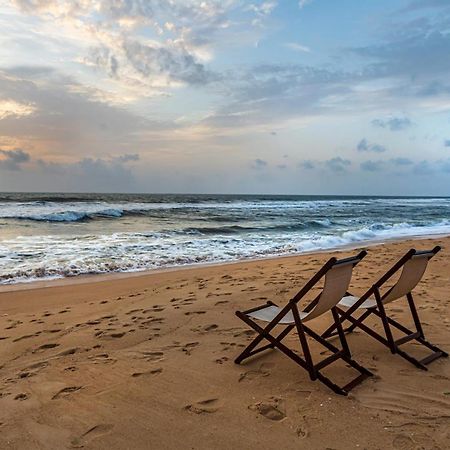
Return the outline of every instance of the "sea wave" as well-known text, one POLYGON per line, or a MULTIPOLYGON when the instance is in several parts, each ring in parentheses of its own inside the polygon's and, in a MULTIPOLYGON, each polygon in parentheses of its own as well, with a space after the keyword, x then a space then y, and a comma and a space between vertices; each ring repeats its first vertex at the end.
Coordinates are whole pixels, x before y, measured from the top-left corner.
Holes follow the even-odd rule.
POLYGON ((0 241, 0 284, 75 276, 85 274, 94 274, 114 272, 131 272, 157 268, 216 262, 223 262, 282 255, 298 254, 311 251, 333 249, 345 246, 364 245, 369 242, 378 242, 397 238, 443 234, 450 234, 450 219, 418 224, 409 222, 390 223, 378 222, 349 229, 335 229, 331 221, 324 229, 308 230, 280 230, 276 233, 252 229, 243 232, 227 234, 215 231, 211 233, 181 233, 169 230, 161 231, 114 233, 98 235, 40 235, 20 236, 0 241))
POLYGON ((380 215, 387 211, 408 216, 416 208, 421 208, 424 214, 431 215, 437 210, 448 216, 450 205, 450 199, 374 199, 370 200, 362 198, 354 199, 332 199, 298 200, 287 199, 280 201, 273 200, 233 199, 219 201, 215 198, 199 201, 197 197, 181 201, 175 201, 170 197, 166 201, 138 202, 96 201, 69 201, 75 197, 68 197, 61 201, 55 201, 58 197, 21 202, 0 201, 0 219, 65 223, 111 219, 118 219, 129 216, 167 216, 173 213, 188 216, 194 216, 199 220, 204 219, 225 222, 229 219, 237 221, 245 220, 249 217, 278 219, 286 216, 299 217, 305 216, 305 220, 317 220, 317 226, 326 225, 326 215, 332 218, 346 213, 353 218, 367 214, 380 215), (310 218, 315 215, 321 217, 310 218), (433 204, 433 209, 428 208, 433 204))

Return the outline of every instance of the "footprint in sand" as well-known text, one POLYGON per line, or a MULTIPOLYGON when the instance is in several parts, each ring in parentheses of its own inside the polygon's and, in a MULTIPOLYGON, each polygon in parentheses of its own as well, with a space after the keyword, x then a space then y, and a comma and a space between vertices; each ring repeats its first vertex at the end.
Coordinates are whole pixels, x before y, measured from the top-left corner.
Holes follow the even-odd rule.
POLYGON ((392 444, 394 449, 403 450, 408 450, 416 448, 416 446, 414 442, 409 436, 403 435, 396 435, 394 439, 392 444))
POLYGON ((54 348, 60 345, 59 343, 47 343, 49 344, 44 344, 39 347, 32 352, 33 353, 41 352, 46 350, 54 348))
POLYGON ((22 340, 34 337, 38 335, 37 333, 34 334, 24 335, 13 340, 13 342, 18 342, 22 340))
POLYGON ((272 397, 266 402, 262 402, 251 405, 248 408, 253 411, 257 411, 261 415, 266 418, 273 421, 279 421, 283 420, 286 416, 284 401, 281 399, 276 397, 272 397))
POLYGON ((305 424, 302 424, 297 427, 296 432, 297 436, 302 439, 307 438, 309 434, 309 431, 305 424))
POLYGON ((115 333, 111 333, 109 336, 113 338, 120 338, 122 337, 127 333, 123 332, 119 332, 115 333))
POLYGON ((107 331, 113 331, 110 329, 108 330, 101 330, 95 333, 95 337, 101 338, 105 338, 107 339, 111 338, 116 339, 121 338, 127 333, 123 332, 119 332, 107 333, 107 331))
POLYGON ((124 314, 128 315, 144 310, 141 308, 138 309, 134 309, 130 310, 124 314))
POLYGON ((220 342, 220 346, 221 345, 223 346, 221 350, 223 351, 227 351, 231 349, 231 348, 236 346, 236 343, 232 342, 220 342))
POLYGON ((185 344, 181 349, 186 355, 190 356, 193 349, 199 345, 199 342, 192 342, 185 344))
POLYGON ((164 353, 160 351, 144 351, 139 353, 141 353, 141 358, 147 360, 145 361, 151 362, 162 361, 164 358, 164 353))
POLYGON ((161 368, 157 368, 144 372, 136 372, 132 374, 132 378, 133 376, 134 378, 148 375, 156 375, 162 373, 163 369, 161 368))
POLYGON ((93 355, 89 357, 89 360, 93 362, 93 364, 114 364, 117 360, 113 358, 110 357, 109 354, 105 353, 100 353, 102 354, 93 355))
POLYGON ((35 374, 39 371, 43 369, 48 366, 48 361, 41 361, 30 365, 23 369, 22 370, 19 374, 19 377, 21 373, 27 373, 31 374, 28 376, 31 376, 35 374))
POLYGON ((199 315, 204 314, 207 312, 205 311, 191 311, 189 312, 185 312, 184 314, 188 316, 191 315, 199 315))
POLYGON ((187 405, 183 408, 186 410, 196 414, 205 414, 214 413, 218 411, 221 405, 218 398, 211 398, 209 399, 201 400, 193 404, 187 405))
POLYGON ((57 392, 52 398, 52 400, 54 400, 63 397, 67 397, 71 394, 80 390, 84 387, 82 386, 68 386, 70 387, 66 387, 57 392))
POLYGON ((224 357, 219 358, 214 361, 215 363, 219 364, 223 364, 228 361, 229 361, 229 358, 224 356, 224 357))
POLYGON ((229 303, 229 301, 225 300, 221 300, 223 301, 217 301, 215 304, 215 306, 217 306, 229 303))
POLYGON ((63 351, 57 354, 56 357, 63 357, 72 355, 81 350, 83 349, 76 347, 74 348, 70 348, 63 351))
POLYGON ((24 393, 21 393, 17 394, 14 398, 14 400, 17 400, 22 401, 27 400, 29 398, 28 394, 24 393))
POLYGON ((82 448, 92 440, 100 437, 110 433, 114 426, 115 425, 109 424, 98 424, 87 431, 80 436, 72 439, 71 444, 72 448, 82 448))
POLYGON ((258 378, 270 376, 270 370, 268 370, 274 366, 274 364, 272 363, 264 363, 260 365, 259 369, 255 370, 251 370, 240 374, 240 376, 238 382, 247 381, 251 381, 258 378))
POLYGON ((242 336, 247 337, 251 337, 255 335, 256 334, 255 331, 251 330, 245 330, 241 331, 235 332, 233 334, 233 337, 240 337, 242 336))
POLYGON ((59 329, 61 328, 55 328, 57 329, 53 329, 43 330, 44 333, 50 333, 52 334, 57 333, 63 330, 59 329))
POLYGON ((211 324, 209 325, 203 326, 199 326, 191 329, 191 331, 196 332, 194 333, 204 334, 218 330, 218 325, 216 324, 211 324))

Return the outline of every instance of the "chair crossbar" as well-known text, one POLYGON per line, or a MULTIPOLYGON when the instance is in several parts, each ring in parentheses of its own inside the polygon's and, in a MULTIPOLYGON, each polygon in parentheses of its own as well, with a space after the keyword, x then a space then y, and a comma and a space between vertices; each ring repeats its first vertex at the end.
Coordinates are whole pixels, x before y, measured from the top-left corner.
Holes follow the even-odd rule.
POLYGON ((354 379, 352 380, 343 387, 341 388, 345 391, 348 392, 350 391, 356 386, 372 375, 373 374, 362 373, 354 379))
POLYGON ((420 337, 420 333, 418 332, 413 332, 415 333, 408 334, 396 340, 395 341, 396 346, 399 346, 412 340, 416 339, 420 337))
POLYGON ((321 361, 318 363, 314 365, 314 369, 318 371, 324 368, 330 364, 341 358, 343 353, 344 352, 340 351, 338 352, 333 354, 325 358, 321 361))
POLYGON ((431 354, 419 361, 422 365, 427 365, 437 359, 444 356, 444 357, 449 355, 445 355, 444 352, 440 351, 437 351, 431 354))

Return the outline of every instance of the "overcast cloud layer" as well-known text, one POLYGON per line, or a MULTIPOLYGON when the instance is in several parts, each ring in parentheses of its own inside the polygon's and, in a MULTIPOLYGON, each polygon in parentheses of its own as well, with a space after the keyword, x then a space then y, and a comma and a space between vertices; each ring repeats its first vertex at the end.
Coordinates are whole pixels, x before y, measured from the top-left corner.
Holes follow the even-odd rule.
POLYGON ((84 191, 339 194, 450 195, 450 2, 431 0, 396 0, 331 2, 324 0, 249 1, 237 0, 26 0, 0 1, 0 191, 84 191))

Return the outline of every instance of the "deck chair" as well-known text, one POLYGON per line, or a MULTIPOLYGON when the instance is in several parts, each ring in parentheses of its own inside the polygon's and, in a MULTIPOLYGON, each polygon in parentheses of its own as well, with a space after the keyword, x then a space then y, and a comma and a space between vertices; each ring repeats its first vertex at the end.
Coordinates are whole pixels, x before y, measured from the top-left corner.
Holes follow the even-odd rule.
MULTIPOLYGON (((353 296, 349 291, 337 305, 337 310, 340 316, 340 324, 348 320, 351 324, 344 332, 352 332, 355 328, 359 328, 389 348, 393 354, 397 354, 421 369, 427 370, 426 365, 441 357, 448 357, 447 353, 425 340, 424 334, 414 301, 412 291, 422 279, 430 259, 440 251, 441 247, 437 246, 428 251, 418 251, 411 249, 389 270, 360 297, 353 296), (412 331, 387 315, 385 307, 390 303, 404 297, 406 297, 415 326, 416 330, 412 331), (431 354, 420 360, 415 358, 400 348, 400 346, 413 340, 433 351, 431 354), (385 333, 385 337, 375 331, 363 322, 372 314, 381 319, 385 333), (402 271, 396 283, 382 295, 381 291, 384 286, 401 268, 402 271), (395 341, 392 331, 391 326, 402 332, 405 335, 395 341), (356 318, 353 314, 361 310, 361 315, 356 318)), ((325 338, 341 333, 340 328, 337 324, 333 324, 321 336, 325 338)))
POLYGON ((266 350, 276 348, 306 370, 313 381, 317 379, 338 394, 345 395, 372 373, 353 360, 336 310, 336 306, 348 289, 354 267, 366 256, 367 252, 363 251, 356 256, 339 260, 333 257, 320 269, 284 307, 279 307, 274 303, 270 301, 263 305, 244 311, 237 311, 236 315, 259 334, 234 361, 239 364, 249 357, 266 350), (308 327, 305 323, 330 311, 339 334, 342 349, 340 350, 308 327), (323 374, 320 371, 339 358, 359 372, 358 376, 343 387, 339 387, 323 374), (330 351, 332 354, 314 365, 307 339, 307 335, 317 341, 330 351), (300 312, 297 305, 305 296, 324 276, 324 283, 321 293, 300 312), (293 329, 297 331, 303 358, 281 342, 293 329), (282 332, 276 335, 271 333, 278 324, 285 327, 282 332), (255 348, 264 340, 268 340, 268 344, 255 348), (264 328, 255 321, 268 322, 264 328))

